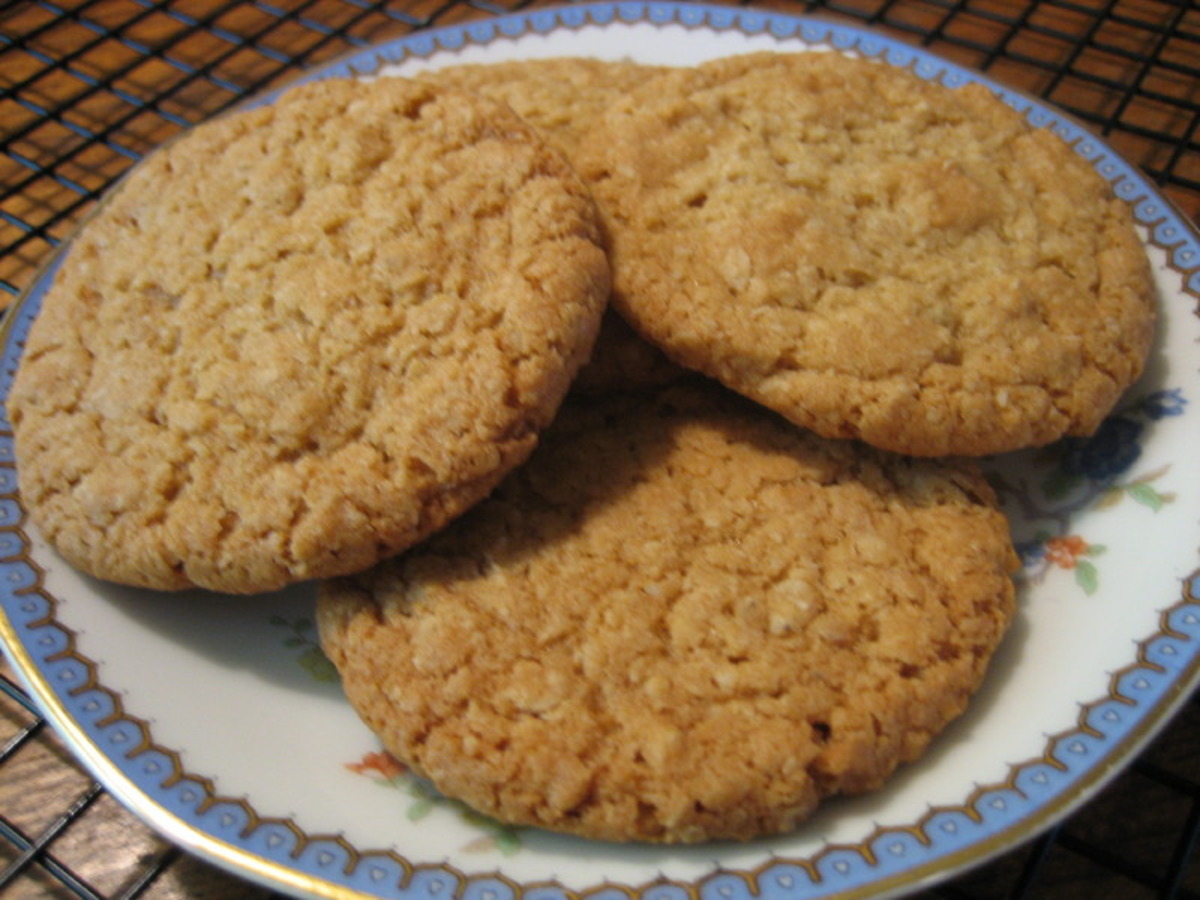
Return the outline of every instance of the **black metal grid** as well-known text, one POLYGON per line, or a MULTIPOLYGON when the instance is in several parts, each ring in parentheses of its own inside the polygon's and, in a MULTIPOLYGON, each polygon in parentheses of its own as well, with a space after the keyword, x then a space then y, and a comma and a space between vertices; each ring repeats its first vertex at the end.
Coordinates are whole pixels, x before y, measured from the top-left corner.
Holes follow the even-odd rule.
MULTIPOLYGON (((518 0, 417 0, 377 3, 359 0, 43 0, 0 2, 0 307, 18 295, 50 253, 107 187, 149 150, 189 126, 290 75, 355 47, 435 26, 548 4, 518 0)), ((1148 174, 1188 217, 1200 220, 1200 7, 1190 0, 958 0, 853 0, 818 2, 773 1, 746 5, 867 23, 1048 100, 1077 117, 1148 174)), ((1096 800, 1040 839, 928 893, 952 900, 1003 898, 1200 898, 1200 702, 1191 700, 1168 731, 1096 800)), ((69 759, 19 686, 0 674, 0 780, 16 778, 31 747, 49 745, 76 778, 65 804, 35 833, 28 834, 0 808, 0 897, 155 897, 174 872, 195 863, 162 842, 148 844, 131 871, 94 876, 66 857, 72 838, 99 853, 87 825, 111 799, 69 759)), ((184 877, 170 896, 193 896, 184 877)), ((238 897, 266 897, 268 893, 248 886, 238 897)), ((109 829, 123 827, 109 809, 103 818, 109 829)), ((211 896, 233 897, 227 883, 211 896)))
MULTIPOLYGON (((150 149, 182 129, 302 68, 366 43, 464 19, 520 9, 540 4, 462 0, 369 3, 364 0, 36 0, 11 4, 0 11, 0 121, 4 126, 0 156, 0 302, 19 293, 37 266, 111 182, 150 149)), ((1058 0, 1054 2, 1012 2, 1008 0, 832 0, 828 2, 776 2, 763 5, 789 12, 814 13, 875 25, 1043 97, 1077 116, 1148 173, 1194 219, 1200 212, 1200 9, 1191 0, 1058 0)))

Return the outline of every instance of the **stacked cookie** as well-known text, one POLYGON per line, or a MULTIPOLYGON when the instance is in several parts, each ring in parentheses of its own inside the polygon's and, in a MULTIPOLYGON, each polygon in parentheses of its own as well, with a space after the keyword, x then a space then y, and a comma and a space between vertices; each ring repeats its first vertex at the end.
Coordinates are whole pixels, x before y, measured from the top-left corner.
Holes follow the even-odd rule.
POLYGON ((10 400, 24 500, 46 537, 75 565, 99 577, 166 590, 193 585, 246 594, 318 578, 321 638, 354 707, 392 753, 447 793, 501 819, 600 839, 675 842, 746 838, 793 829, 827 796, 875 789, 965 709, 1013 615, 1013 548, 994 494, 970 458, 1091 432, 1143 368, 1155 318, 1147 262, 1125 210, 1085 161, 977 86, 952 91, 876 62, 816 54, 752 54, 679 70, 566 58, 446 69, 413 79, 303 84, 268 106, 205 124, 140 167, 76 240, 33 328, 10 400))
POLYGON ((328 80, 296 87, 272 104, 207 123, 147 160, 97 212, 71 249, 31 331, 9 401, 24 501, 47 538, 69 562, 102 578, 164 590, 195 586, 244 594, 356 571, 422 539, 483 497, 505 473, 527 457, 593 344, 608 293, 609 274, 593 200, 566 160, 508 108, 482 98, 417 82, 328 80))
POLYGON ((883 64, 815 53, 745 55, 665 74, 613 104, 575 158, 610 226, 616 283, 612 303, 636 328, 681 364, 697 369, 824 436, 857 438, 892 451, 925 456, 999 453, 1094 431, 1126 387, 1139 375, 1150 345, 1153 316, 1148 264, 1125 207, 1088 163, 1049 131, 1036 129, 980 84, 952 90, 883 64))

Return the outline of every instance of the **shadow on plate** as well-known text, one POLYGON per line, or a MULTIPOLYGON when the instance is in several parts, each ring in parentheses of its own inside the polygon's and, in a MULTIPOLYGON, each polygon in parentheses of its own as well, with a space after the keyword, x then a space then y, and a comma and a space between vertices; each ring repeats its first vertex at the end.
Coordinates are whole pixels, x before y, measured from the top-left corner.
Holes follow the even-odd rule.
POLYGON ((223 595, 199 590, 184 591, 165 597, 162 593, 91 581, 95 592, 122 614, 171 643, 228 668, 246 671, 265 681, 300 692, 341 697, 341 690, 336 671, 320 649, 315 620, 316 587, 308 582, 275 592, 252 596, 223 595))

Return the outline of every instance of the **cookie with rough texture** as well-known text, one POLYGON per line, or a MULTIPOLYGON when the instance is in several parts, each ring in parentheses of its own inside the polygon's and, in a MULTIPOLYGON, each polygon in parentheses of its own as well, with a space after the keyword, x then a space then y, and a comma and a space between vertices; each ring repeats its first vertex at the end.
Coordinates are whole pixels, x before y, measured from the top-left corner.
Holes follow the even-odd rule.
MULTIPOLYGON (((571 157, 578 152, 582 137, 610 104, 666 68, 623 61, 612 61, 578 57, 555 57, 480 64, 462 64, 426 72, 417 77, 472 91, 508 104, 512 109, 571 157)), ((574 384, 577 390, 594 391, 664 384, 680 376, 682 369, 669 361, 661 351, 631 330, 615 312, 607 313, 590 360, 580 371, 574 384)))
POLYGON ((48 539, 73 565, 105 579, 161 589, 198 587, 249 593, 360 569, 434 531, 477 500, 528 455, 593 344, 607 298, 608 272, 594 203, 562 155, 506 107, 471 94, 399 78, 369 83, 332 79, 294 87, 276 102, 206 123, 141 164, 74 242, 33 326, 10 399, 23 501, 48 539))
POLYGON ((1015 556, 993 493, 975 467, 885 454, 855 442, 824 440, 709 382, 680 383, 648 395, 575 396, 564 405, 536 453, 484 502, 425 543, 360 575, 321 582, 317 607, 321 639, 352 704, 389 751, 444 792, 496 818, 600 839, 675 842, 746 838, 791 829, 830 795, 877 789, 899 764, 916 759, 975 691, 1013 613, 1015 556))
POLYGON ((828 53, 753 53, 662 74, 611 105, 572 159, 591 186, 610 232, 615 308, 678 363, 695 368, 825 436, 858 438, 880 447, 917 455, 989 454, 1092 432, 1144 366, 1156 314, 1148 263, 1126 208, 1087 162, 1049 130, 1036 129, 982 85, 949 88, 880 62, 828 53))
POLYGON ((530 124, 543 131, 569 156, 578 150, 592 123, 612 102, 667 68, 625 61, 613 61, 581 57, 551 57, 515 60, 481 64, 461 64, 422 72, 417 78, 476 92, 505 103, 530 124))

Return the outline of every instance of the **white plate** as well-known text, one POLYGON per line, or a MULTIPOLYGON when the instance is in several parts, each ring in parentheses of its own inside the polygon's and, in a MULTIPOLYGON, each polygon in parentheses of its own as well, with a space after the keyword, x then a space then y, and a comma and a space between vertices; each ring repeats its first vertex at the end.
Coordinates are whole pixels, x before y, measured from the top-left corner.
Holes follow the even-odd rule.
MULTIPOLYGON (((1200 677, 1200 381, 1198 373, 1200 237, 1138 173, 1075 123, 1029 99, 907 45, 842 25, 726 7, 634 3, 587 5, 515 15, 423 33, 360 52, 308 77, 405 73, 450 62, 570 54, 680 64, 756 49, 844 51, 874 56, 952 85, 974 80, 989 84, 1039 126, 1054 129, 1074 145, 1135 209, 1161 293, 1161 332, 1147 375, 1096 439, 995 461, 1025 560, 1018 617, 980 695, 923 758, 874 796, 832 802, 790 836, 744 844, 670 848, 610 845, 496 826, 432 795, 389 761, 343 700, 314 642, 310 585, 251 600, 196 594, 169 597, 97 583, 70 570, 24 524, 7 426, 0 436, 0 586, 0 628, 11 660, 57 729, 101 781, 130 808, 174 841, 238 873, 300 896, 557 900, 579 896, 617 900, 772 900, 904 893, 978 863, 1032 836, 1086 801, 1158 731, 1200 677)), ((6 395, 27 330, 54 270, 51 264, 6 320, 1 391, 6 395)))

